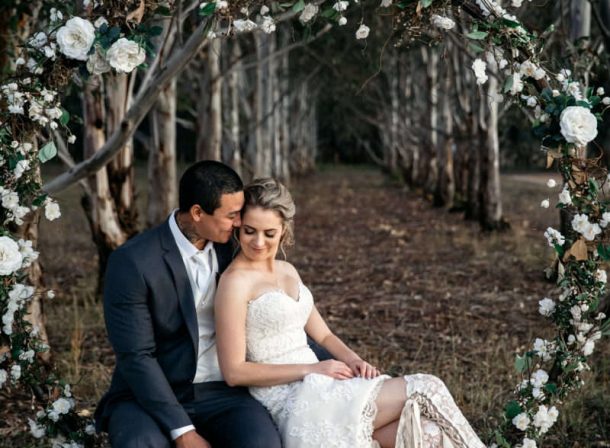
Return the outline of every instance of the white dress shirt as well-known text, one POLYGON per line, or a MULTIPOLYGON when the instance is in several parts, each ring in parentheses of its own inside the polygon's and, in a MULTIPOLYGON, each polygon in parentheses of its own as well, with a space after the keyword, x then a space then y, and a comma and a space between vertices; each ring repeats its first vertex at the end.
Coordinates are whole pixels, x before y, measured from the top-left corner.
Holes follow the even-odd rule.
MULTIPOLYGON (((214 297, 216 290, 216 277, 218 270, 218 262, 216 253, 212 242, 208 241, 203 250, 199 251, 184 235, 179 228, 176 221, 176 210, 174 210, 169 218, 170 229, 175 240, 184 263, 194 297, 198 328, 198 355, 196 372, 192 383, 198 383, 208 381, 222 381, 223 379, 218 363, 216 347, 214 317, 214 297)), ((171 436, 173 440, 185 433, 196 428, 191 425, 171 430, 171 436)))

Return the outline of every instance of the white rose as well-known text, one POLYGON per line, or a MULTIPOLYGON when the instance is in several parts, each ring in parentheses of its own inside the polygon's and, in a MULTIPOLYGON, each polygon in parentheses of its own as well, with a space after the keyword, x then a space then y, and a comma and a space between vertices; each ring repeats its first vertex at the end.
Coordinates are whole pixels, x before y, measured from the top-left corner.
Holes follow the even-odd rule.
POLYGON ((535 372, 532 375, 530 380, 532 385, 535 387, 540 388, 545 384, 548 382, 549 377, 546 371, 540 369, 535 372))
POLYGON ((38 423, 31 419, 27 419, 30 427, 30 433, 31 433, 33 437, 38 439, 43 437, 45 434, 45 428, 39 425, 38 423))
POLYGON ((597 118, 593 115, 589 109, 581 106, 569 106, 562 111, 560 118, 561 133, 567 142, 583 146, 596 138, 597 134, 597 118))
POLYGON ((18 207, 19 205, 19 197, 17 192, 13 192, 8 190, 2 193, 2 205, 5 209, 12 210, 18 207))
POLYGON ((572 203, 570 192, 567 186, 566 186, 559 195, 559 201, 563 204, 567 205, 571 205, 572 203))
POLYGON ((19 160, 17 163, 13 173, 15 179, 19 179, 24 173, 26 171, 29 169, 30 164, 28 160, 19 160))
POLYGON ((95 28, 89 21, 78 17, 73 17, 67 21, 65 25, 60 28, 57 32, 56 39, 62 53, 70 58, 83 61, 87 61, 88 53, 95 39, 95 28))
POLYGON ((233 22, 233 26, 235 30, 237 33, 248 32, 252 31, 258 27, 256 23, 250 20, 246 20, 238 19, 233 22))
POLYGON ((605 91, 603 87, 598 87, 600 88, 597 88, 596 92, 597 96, 603 96, 605 93, 605 91))
POLYGON ((64 398, 59 398, 54 402, 52 406, 54 411, 58 413, 59 414, 67 414, 70 410, 72 406, 71 405, 70 401, 64 398))
POLYGON ((94 75, 99 75, 107 72, 111 70, 111 66, 101 53, 97 47, 96 51, 88 57, 86 65, 88 72, 94 75))
MULTIPOLYGON (((392 0, 382 0, 380 6, 381 7, 386 8, 391 6, 392 4, 392 0)), ((357 1, 356 2, 357 4, 357 1)))
POLYGON ((106 56, 108 62, 117 72, 130 73, 138 66, 144 62, 146 57, 145 51, 135 42, 125 38, 121 38, 114 42, 108 50, 106 56))
POLYGON ((431 23, 435 26, 441 29, 449 30, 454 28, 455 27, 455 23, 452 19, 435 14, 431 16, 431 23))
POLYGON ((347 24, 347 19, 345 17, 341 17, 338 21, 339 26, 342 26, 347 24))
POLYGON ((67 140, 68 143, 70 144, 74 144, 76 141, 76 136, 74 135, 70 135, 67 140))
POLYGON ((601 233, 601 227, 596 223, 589 223, 585 228, 582 234, 588 242, 589 241, 593 241, 597 235, 601 233))
POLYGON ((0 275, 7 276, 12 274, 21 268, 23 260, 22 254, 20 253, 18 244, 8 236, 0 236, 0 275))
POLYGON ((589 356, 593 353, 595 346, 595 342, 590 340, 588 340, 584 345, 582 349, 583 355, 585 356, 589 356))
POLYGON ((557 184, 555 180, 553 179, 549 179, 546 184, 548 188, 554 188, 557 184))
POLYGON ((2 369, 0 369, 0 388, 2 388, 3 384, 6 382, 8 375, 6 371, 2 369))
POLYGON ((472 69, 475 75, 477 84, 480 85, 484 84, 488 79, 486 72, 486 63, 482 59, 476 58, 472 65, 472 69))
POLYGON ((11 368, 11 373, 10 373, 13 380, 16 381, 21 377, 21 366, 16 364, 14 364, 11 368))
POLYGON ((333 9, 337 11, 337 12, 341 12, 346 10, 349 4, 349 2, 347 1, 338 1, 333 5, 333 9))
POLYGON ((527 415, 526 413, 520 413, 519 415, 515 416, 512 420, 513 425, 514 425, 519 429, 524 432, 528 427, 530 423, 530 419, 527 415))
POLYGON ((261 16, 265 16, 270 10, 269 9, 266 5, 263 5, 260 10, 260 14, 261 16))
POLYGON ((362 23, 356 32, 356 39, 365 39, 368 37, 370 30, 371 29, 367 26, 363 24, 362 23))
POLYGON ((53 221, 61 216, 61 214, 59 206, 56 202, 52 201, 48 201, 45 205, 45 216, 49 221, 53 221))
POLYGON ((513 7, 517 8, 521 7, 522 3, 523 0, 512 0, 511 5, 513 7))
POLYGON ((276 25, 274 21, 271 17, 264 17, 261 25, 261 29, 267 34, 269 34, 273 33, 276 29, 276 25))
POLYGON ((555 303, 552 299, 546 298, 545 298, 539 301, 539 313, 544 316, 548 317, 552 315, 555 309, 555 303))
POLYGON ((550 204, 549 199, 545 199, 542 201, 541 202, 540 206, 543 208, 549 208, 550 204))
POLYGON ((310 21, 318 12, 319 8, 317 5, 311 4, 307 4, 304 8, 300 16, 299 15, 299 19, 302 23, 306 23, 310 21))
MULTIPOLYGON (((526 437, 527 438, 524 438, 521 446, 523 447, 521 448, 537 448, 537 444, 536 444, 535 440, 530 439, 526 437)), ((514 3, 515 0, 513 0, 514 3)))
POLYGON ((512 85, 510 89, 510 91, 511 95, 515 95, 520 92, 523 91, 524 85, 523 81, 521 79, 521 74, 519 73, 516 73, 512 74, 512 85))
POLYGON ((607 273, 605 270, 599 269, 596 272, 595 276, 596 280, 603 283, 607 283, 607 273))
POLYGON ((579 233, 584 233, 587 228, 589 224, 589 220, 587 215, 585 214, 576 214, 573 219, 571 223, 573 230, 579 233))

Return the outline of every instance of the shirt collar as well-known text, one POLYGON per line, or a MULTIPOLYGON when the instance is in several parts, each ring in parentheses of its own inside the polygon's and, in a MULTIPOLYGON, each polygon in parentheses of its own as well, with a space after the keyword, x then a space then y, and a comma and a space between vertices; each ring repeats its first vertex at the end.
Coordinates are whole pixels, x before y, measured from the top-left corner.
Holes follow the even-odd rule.
POLYGON ((180 252, 183 258, 189 259, 200 252, 206 252, 213 250, 213 241, 208 241, 205 246, 203 250, 201 251, 195 246, 187 239, 179 228, 176 220, 176 216, 178 209, 174 209, 170 215, 169 220, 169 224, 171 232, 176 242, 180 252))

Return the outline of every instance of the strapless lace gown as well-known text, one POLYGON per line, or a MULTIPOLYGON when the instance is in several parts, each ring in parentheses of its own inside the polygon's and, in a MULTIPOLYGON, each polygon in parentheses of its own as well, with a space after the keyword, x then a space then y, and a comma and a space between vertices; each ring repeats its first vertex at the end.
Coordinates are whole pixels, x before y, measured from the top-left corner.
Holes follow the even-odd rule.
MULTIPOLYGON (((309 374, 303 380, 288 384, 268 387, 250 387, 250 393, 268 409, 281 434, 284 448, 366 448, 378 446, 372 437, 374 420, 376 413, 375 399, 383 382, 389 378, 385 375, 369 380, 358 378, 340 381, 321 374, 309 374)), ((271 364, 294 364, 317 363, 318 359, 308 345, 304 328, 313 307, 313 298, 310 291, 300 283, 298 301, 281 291, 267 291, 249 302, 246 326, 246 357, 248 361, 271 364)), ((483 448, 484 444, 478 438, 458 408, 441 380, 431 375, 406 375, 407 402, 400 419, 396 446, 402 448, 483 448)))

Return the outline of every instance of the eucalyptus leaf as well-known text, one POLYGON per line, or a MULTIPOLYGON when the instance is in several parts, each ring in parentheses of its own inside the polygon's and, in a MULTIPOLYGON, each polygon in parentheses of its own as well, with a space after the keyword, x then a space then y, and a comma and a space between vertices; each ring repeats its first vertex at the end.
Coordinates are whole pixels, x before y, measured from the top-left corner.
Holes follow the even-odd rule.
POLYGON ((504 409, 505 415, 508 420, 512 420, 515 416, 519 415, 523 410, 519 403, 515 400, 511 400, 511 401, 507 403, 504 409))
POLYGON ((514 365, 517 372, 522 373, 526 370, 528 370, 530 365, 530 361, 529 357, 525 356, 516 355, 515 361, 514 365))
POLYGON ((38 154, 38 158, 42 164, 54 158, 57 154, 57 149, 53 141, 49 141, 39 150, 38 154))
POLYGON ((212 15, 215 12, 216 8, 216 4, 214 3, 208 3, 203 6, 203 7, 199 9, 199 15, 204 17, 212 15))
POLYGON ((421 4, 423 8, 427 8, 427 7, 431 6, 433 0, 421 0, 421 4))
POLYGON ((297 13, 302 11, 305 7, 305 3, 304 0, 300 0, 294 4, 292 8, 293 12, 297 13))
POLYGON ((474 40, 482 40, 486 38, 488 34, 487 32, 481 31, 472 31, 465 36, 468 38, 474 40))
POLYGON ((59 120, 62 125, 65 126, 67 125, 70 119, 70 115, 68 111, 62 108, 62 114, 59 120))

